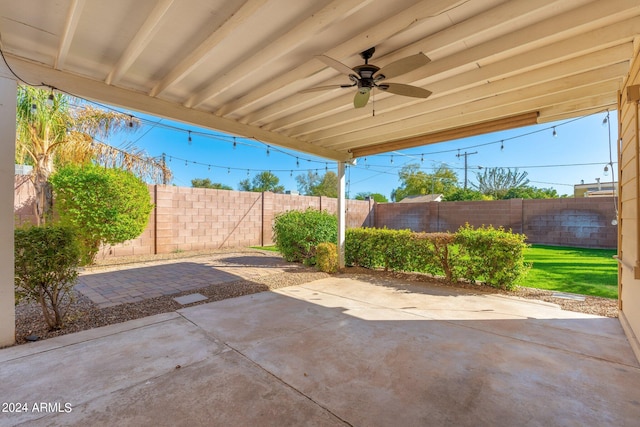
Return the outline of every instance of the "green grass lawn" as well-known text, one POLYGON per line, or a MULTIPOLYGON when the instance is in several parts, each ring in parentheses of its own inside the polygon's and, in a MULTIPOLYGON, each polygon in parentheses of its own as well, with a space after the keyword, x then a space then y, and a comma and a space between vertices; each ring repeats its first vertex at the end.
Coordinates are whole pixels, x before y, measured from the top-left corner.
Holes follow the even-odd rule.
POLYGON ((278 250, 276 246, 274 245, 272 246, 251 246, 251 248, 256 249, 269 251, 278 252, 278 250))
POLYGON ((574 248, 535 245, 525 251, 525 262, 534 264, 521 286, 572 293, 613 298, 618 298, 617 271, 617 261, 612 257, 618 252, 615 250, 574 248))

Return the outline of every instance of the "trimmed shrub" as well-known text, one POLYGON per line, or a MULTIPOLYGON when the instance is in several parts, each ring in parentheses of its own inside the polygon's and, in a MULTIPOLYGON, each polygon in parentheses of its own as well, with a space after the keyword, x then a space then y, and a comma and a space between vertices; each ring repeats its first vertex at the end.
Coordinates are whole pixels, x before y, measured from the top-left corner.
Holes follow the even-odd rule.
POLYGON ((492 226, 487 227, 483 226, 475 229, 467 223, 456 232, 456 241, 459 245, 462 257, 460 266, 466 278, 473 281, 480 279, 490 286, 505 289, 514 289, 526 274, 530 267, 524 263, 524 251, 527 247, 525 235, 514 233, 505 230, 501 227, 497 229, 492 226))
POLYGON ((14 231, 15 278, 14 279, 15 287, 16 303, 22 300, 35 301, 40 304, 47 325, 52 329, 60 329, 63 325, 68 308, 72 300, 71 291, 77 280, 78 273, 77 269, 80 259, 81 252, 73 231, 69 227, 51 226, 20 228, 14 231))
POLYGON ((337 241, 337 217, 327 212, 309 208, 305 211, 288 211, 276 216, 273 227, 275 244, 280 252, 287 261, 294 262, 302 262, 306 265, 316 265, 316 249, 319 243, 337 241))
POLYGON ((529 268, 524 263, 525 236, 490 227, 477 229, 468 226, 460 229, 457 234, 445 233, 416 233, 406 230, 371 229, 367 228, 346 230, 345 261, 347 265, 356 265, 368 268, 382 268, 386 270, 424 272, 443 277, 449 281, 455 281, 462 277, 473 281, 482 280, 489 285, 506 289, 513 289, 526 273, 529 268))
POLYGON ((131 173, 120 169, 109 169, 93 165, 69 166, 62 169, 51 178, 56 196, 57 211, 63 224, 71 226, 75 229, 83 249, 83 263, 92 263, 101 245, 112 245, 136 238, 142 233, 147 225, 151 211, 153 207, 148 189, 144 182, 131 173))
POLYGON ((387 271, 409 271, 426 272, 436 275, 443 275, 448 280, 453 280, 456 276, 453 269, 455 251, 452 247, 455 239, 453 235, 446 233, 415 233, 408 230, 396 230, 365 228, 346 230, 345 253, 345 262, 349 265, 356 265, 368 268, 383 268, 387 271))
POLYGON ((337 245, 333 243, 325 242, 319 244, 316 248, 316 266, 320 271, 328 273, 333 273, 337 272, 338 268, 338 258, 337 245))

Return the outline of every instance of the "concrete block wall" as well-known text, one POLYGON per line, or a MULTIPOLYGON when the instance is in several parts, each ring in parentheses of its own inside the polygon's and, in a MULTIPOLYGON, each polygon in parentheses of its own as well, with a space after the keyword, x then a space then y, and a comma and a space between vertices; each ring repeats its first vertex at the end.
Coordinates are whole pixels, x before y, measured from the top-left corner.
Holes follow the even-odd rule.
MULTIPOLYGON (((156 185, 150 185, 149 190, 154 207, 147 226, 141 236, 128 242, 103 249, 99 256, 110 257, 191 251, 232 247, 243 247, 273 244, 272 224, 275 216, 279 213, 291 210, 322 209, 336 214, 338 200, 326 197, 312 197, 296 195, 246 192, 156 185)), ((33 214, 34 192, 28 177, 16 177, 14 212, 16 225, 24 223, 35 223, 33 214)), ((374 201, 348 200, 347 205, 347 227, 372 226, 374 201)))
POLYGON ((14 181, 14 220, 16 225, 19 226, 23 224, 36 223, 36 220, 34 212, 35 194, 35 190, 30 180, 30 177, 25 175, 16 175, 14 181))
POLYGON ((415 203, 397 203, 377 204, 375 210, 375 226, 379 228, 386 227, 392 229, 410 229, 414 231, 435 232, 454 232, 466 223, 478 227, 484 225, 500 226, 526 235, 529 243, 580 247, 617 248, 617 227, 610 223, 616 216, 614 199, 610 197, 602 198, 575 198, 527 200, 517 199, 493 201, 445 202, 415 203))

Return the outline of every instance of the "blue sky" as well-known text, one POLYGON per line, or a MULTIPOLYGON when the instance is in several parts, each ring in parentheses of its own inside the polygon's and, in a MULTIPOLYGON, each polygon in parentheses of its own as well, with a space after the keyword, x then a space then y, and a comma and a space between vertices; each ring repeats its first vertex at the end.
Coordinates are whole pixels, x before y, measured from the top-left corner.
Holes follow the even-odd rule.
MULTIPOLYGON (((389 197, 392 190, 400 185, 397 173, 404 164, 417 163, 428 173, 443 163, 457 172, 460 185, 464 180, 464 158, 455 156, 460 152, 478 152, 468 156, 468 178, 472 183, 480 167, 510 167, 529 172, 530 185, 543 188, 553 187, 561 194, 573 194, 573 184, 595 182, 598 177, 603 182, 612 182, 611 170, 606 176, 603 168, 609 161, 609 127, 602 122, 608 113, 604 112, 588 116, 462 139, 358 159, 357 166, 347 168, 347 190, 351 197, 361 192, 377 192, 389 197)), ((152 156, 161 156, 163 152, 174 175, 173 185, 190 186, 192 178, 205 178, 237 188, 241 179, 252 178, 262 170, 270 170, 280 178, 280 182, 288 190, 297 190, 295 177, 311 169, 322 175, 327 170, 337 171, 335 162, 263 143, 259 141, 233 137, 221 133, 163 119, 133 113, 142 120, 142 127, 135 132, 112 137, 111 144, 118 145, 133 142, 152 156)), ((615 168, 617 159, 616 142, 617 138, 616 111, 610 112, 612 156, 615 168)))

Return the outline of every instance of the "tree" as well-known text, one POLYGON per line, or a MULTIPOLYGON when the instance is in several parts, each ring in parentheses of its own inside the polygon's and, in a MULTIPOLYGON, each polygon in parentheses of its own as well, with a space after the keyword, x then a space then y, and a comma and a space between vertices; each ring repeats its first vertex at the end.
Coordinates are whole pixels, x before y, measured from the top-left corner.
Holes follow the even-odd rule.
POLYGON ((53 94, 49 91, 26 86, 20 86, 17 93, 16 162, 33 166, 31 178, 36 192, 35 213, 38 224, 44 224, 52 209, 52 192, 49 180, 55 169, 70 164, 85 164, 91 161, 110 167, 118 166, 131 171, 142 177, 148 177, 157 182, 170 178, 170 172, 161 161, 147 156, 131 144, 124 150, 113 147, 98 140, 98 138, 106 138, 116 132, 134 130, 138 127, 139 121, 131 116, 118 112, 101 110, 87 105, 75 108, 71 106, 70 97, 59 93, 53 94))
POLYGON ((445 196, 445 201, 458 201, 491 200, 491 197, 483 194, 480 191, 471 189, 458 188, 445 196))
POLYGON ((399 173, 399 178, 401 182, 401 186, 393 190, 391 196, 392 200, 397 202, 408 196, 413 196, 431 194, 444 194, 445 196, 455 190, 458 186, 458 178, 456 173, 445 165, 441 165, 430 174, 420 170, 420 164, 409 164, 402 167, 399 173))
POLYGON ((521 173, 517 169, 505 168, 487 168, 481 173, 475 173, 478 184, 472 184, 477 190, 486 195, 490 196, 494 199, 504 199, 507 194, 510 190, 527 186, 530 181, 526 178, 528 174, 526 171, 521 173))
POLYGON ((526 199, 541 199, 560 198, 556 190, 552 188, 539 188, 531 186, 522 186, 524 187, 513 188, 509 190, 506 194, 504 198, 507 199, 519 198, 526 199))
POLYGON ((138 237, 146 228, 152 207, 149 191, 145 183, 131 173, 120 169, 108 169, 90 164, 83 166, 67 166, 52 176, 52 182, 56 196, 57 209, 61 222, 72 227, 77 233, 84 252, 83 261, 89 264, 93 261, 101 245, 114 245, 138 237))
POLYGON ((309 196, 323 196, 337 198, 338 196, 338 176, 332 171, 327 171, 321 178, 315 171, 307 171, 307 175, 303 174, 296 176, 296 180, 298 184, 298 190, 303 194, 309 196))
POLYGON ((276 193, 282 193, 284 190, 284 186, 279 185, 279 178, 268 170, 255 175, 251 182, 248 178, 240 181, 239 186, 240 191, 263 192, 268 191, 276 193))
POLYGON ((204 188, 213 189, 232 190, 232 187, 219 183, 212 183, 209 178, 200 179, 202 178, 196 178, 191 180, 191 184, 193 188, 204 188))
POLYGON ((363 192, 359 193, 355 196, 356 201, 357 200, 366 200, 367 197, 369 197, 378 203, 384 203, 388 202, 388 199, 383 195, 379 193, 363 192))

